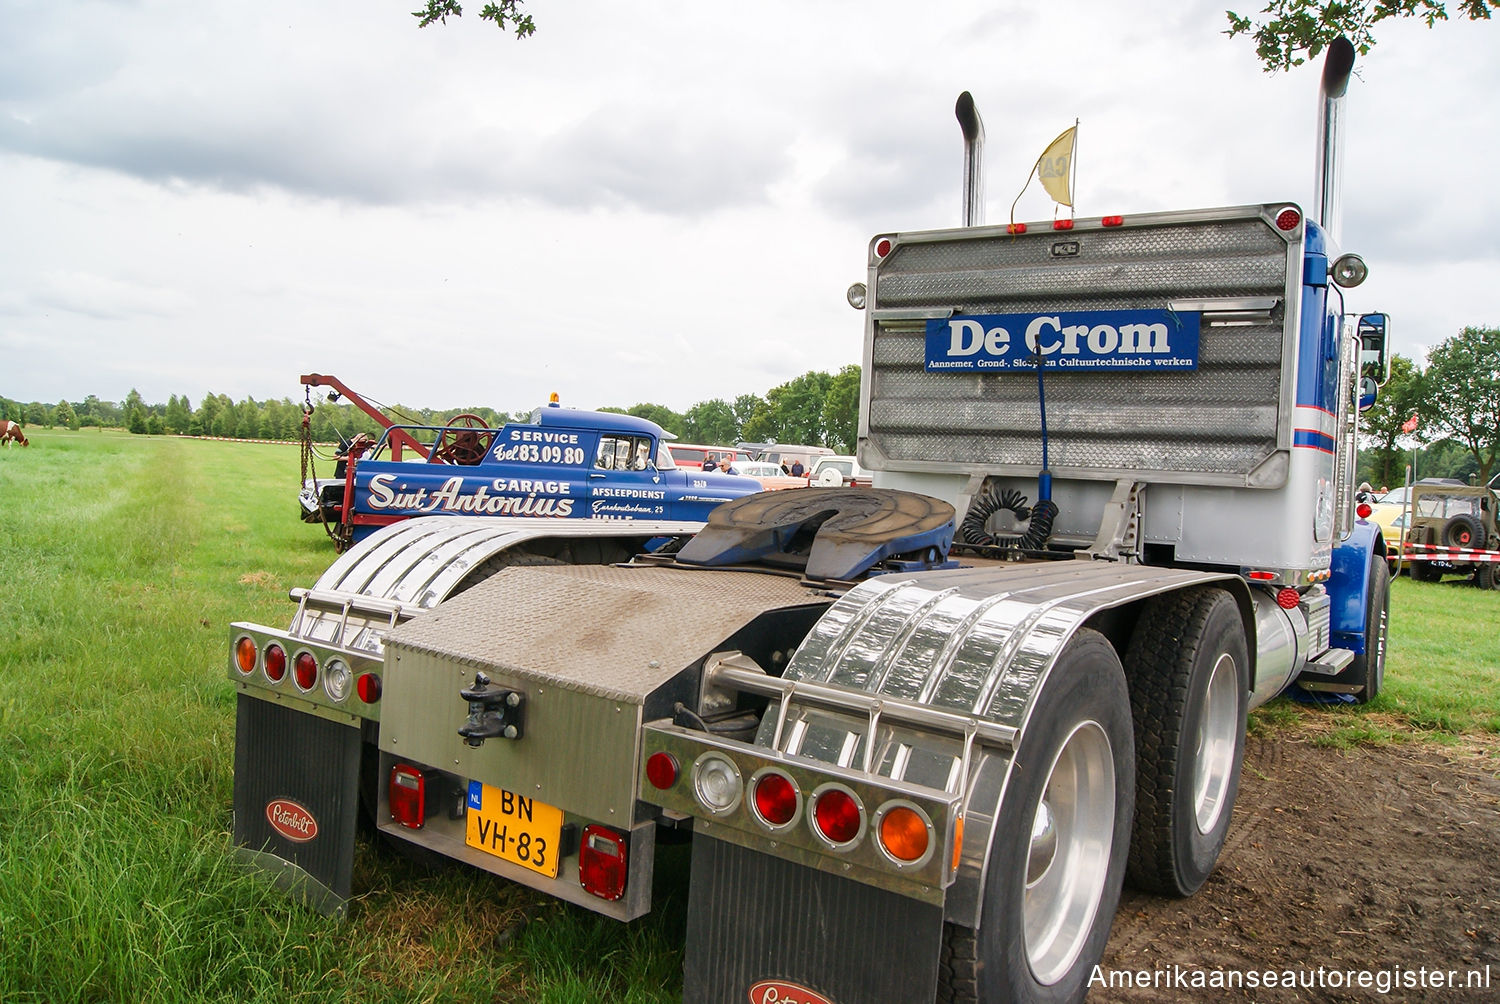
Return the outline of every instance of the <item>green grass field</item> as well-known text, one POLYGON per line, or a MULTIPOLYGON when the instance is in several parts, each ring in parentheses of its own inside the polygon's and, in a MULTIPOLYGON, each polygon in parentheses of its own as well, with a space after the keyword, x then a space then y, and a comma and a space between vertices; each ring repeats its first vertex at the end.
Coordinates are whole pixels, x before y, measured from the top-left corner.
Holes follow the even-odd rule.
MULTIPOLYGON (((455 868, 430 875, 372 847, 360 846, 354 875, 358 901, 346 923, 317 918, 230 863, 234 690, 225 673, 231 620, 284 624, 292 611, 286 589, 312 583, 334 554, 321 529, 295 520, 298 455, 295 447, 137 437, 119 432, 30 430, 32 447, 0 454, 0 857, 0 1001, 670 1001, 679 997, 684 891, 680 868, 659 868, 658 911, 625 926, 488 877, 455 868)), ((1500 647, 1495 630, 1500 598, 1453 581, 1430 585, 1401 580, 1395 584, 1386 694, 1368 708, 1307 709, 1281 700, 1256 715, 1255 728, 1305 730, 1333 744, 1427 740, 1484 743, 1500 730, 1500 647)))

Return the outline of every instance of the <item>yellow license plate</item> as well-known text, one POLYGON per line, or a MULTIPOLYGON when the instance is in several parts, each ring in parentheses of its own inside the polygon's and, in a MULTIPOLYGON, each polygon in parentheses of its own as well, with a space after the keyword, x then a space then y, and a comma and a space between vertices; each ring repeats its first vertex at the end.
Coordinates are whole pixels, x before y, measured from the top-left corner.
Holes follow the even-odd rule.
POLYGON ((559 864, 558 853, 563 816, 562 811, 554 806, 476 781, 470 781, 467 795, 466 844, 552 878, 556 877, 559 864))

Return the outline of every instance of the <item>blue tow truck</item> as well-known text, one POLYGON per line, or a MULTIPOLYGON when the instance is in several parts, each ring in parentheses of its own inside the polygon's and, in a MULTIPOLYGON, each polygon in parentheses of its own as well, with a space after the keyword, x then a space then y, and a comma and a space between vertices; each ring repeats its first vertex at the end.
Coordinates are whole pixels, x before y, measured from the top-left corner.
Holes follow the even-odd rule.
MULTIPOLYGON (((305 478, 299 500, 304 521, 325 523, 342 550, 388 525, 419 516, 471 515, 552 519, 636 520, 702 522, 722 502, 761 490, 758 480, 731 474, 678 470, 665 444, 674 437, 654 422, 631 415, 562 408, 555 398, 546 406, 534 410, 528 420, 493 429, 475 415, 459 415, 441 427, 389 424, 377 440, 359 437, 345 447, 334 479, 305 478)), ((316 377, 321 382, 337 385, 333 378, 316 377)))

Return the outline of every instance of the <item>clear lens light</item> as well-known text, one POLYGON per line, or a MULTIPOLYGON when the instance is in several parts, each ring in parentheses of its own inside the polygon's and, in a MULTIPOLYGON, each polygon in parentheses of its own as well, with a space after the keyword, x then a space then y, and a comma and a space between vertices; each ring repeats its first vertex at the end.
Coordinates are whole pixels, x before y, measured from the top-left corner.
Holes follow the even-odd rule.
POLYGON ((1332 272, 1335 282, 1340 286, 1346 288, 1353 288, 1363 283, 1368 275, 1368 266, 1357 254, 1345 254, 1335 261, 1332 272))
POLYGON ((858 310, 864 309, 866 305, 867 289, 864 283, 860 282, 856 282, 849 287, 846 293, 846 299, 850 306, 858 310))
POLYGON ((325 668, 324 677, 324 684, 325 690, 330 698, 335 701, 341 702, 348 696, 352 679, 352 673, 349 667, 343 660, 336 659, 330 661, 325 668))
POLYGON ((739 802, 742 791, 742 782, 737 768, 727 760, 716 756, 704 759, 698 766, 695 777, 695 790, 700 801, 705 807, 715 812, 727 812, 739 802))

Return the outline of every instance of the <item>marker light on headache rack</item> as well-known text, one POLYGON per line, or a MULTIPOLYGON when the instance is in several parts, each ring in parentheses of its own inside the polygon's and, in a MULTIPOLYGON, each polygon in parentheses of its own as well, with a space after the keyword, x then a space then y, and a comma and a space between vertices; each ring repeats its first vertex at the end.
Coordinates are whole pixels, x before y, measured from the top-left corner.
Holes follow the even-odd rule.
POLYGON ((1284 232, 1290 232, 1296 229, 1301 222, 1301 213, 1294 207, 1286 207, 1277 214, 1275 221, 1277 227, 1284 232))

